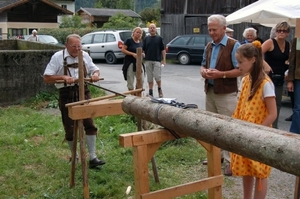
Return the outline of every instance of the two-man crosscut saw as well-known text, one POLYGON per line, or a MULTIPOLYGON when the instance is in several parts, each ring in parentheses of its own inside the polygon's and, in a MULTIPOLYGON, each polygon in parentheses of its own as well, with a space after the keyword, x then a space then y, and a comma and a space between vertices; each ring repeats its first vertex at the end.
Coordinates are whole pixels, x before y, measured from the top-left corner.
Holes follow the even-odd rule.
MULTIPOLYGON (((127 96, 122 93, 117 92, 103 87, 95 84, 91 83, 89 78, 85 78, 84 81, 85 79, 85 83, 93 86, 107 91, 121 96, 125 97, 127 96)), ((60 83, 65 83, 65 80, 58 80, 55 82, 60 83)), ((79 81, 77 80, 79 79, 75 79, 75 82, 79 81)))
POLYGON ((127 96, 122 93, 117 92, 106 88, 100 86, 87 81, 84 82, 86 83, 93 86, 107 91, 121 96, 125 97, 127 96))

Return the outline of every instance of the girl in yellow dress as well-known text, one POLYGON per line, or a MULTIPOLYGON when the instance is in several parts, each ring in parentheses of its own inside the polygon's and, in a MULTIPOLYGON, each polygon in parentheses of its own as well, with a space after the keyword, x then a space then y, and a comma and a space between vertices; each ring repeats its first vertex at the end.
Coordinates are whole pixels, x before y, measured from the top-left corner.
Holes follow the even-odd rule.
MULTIPOLYGON (((263 70, 263 60, 261 48, 261 44, 258 40, 251 43, 242 45, 237 49, 236 56, 239 68, 242 72, 244 76, 242 80, 241 91, 236 109, 233 114, 233 117, 242 120, 266 126, 271 126, 277 115, 274 85, 267 75, 263 70)), ((265 199, 267 192, 267 179, 270 175, 271 167, 262 163, 250 159, 233 153, 231 155, 231 167, 233 175, 242 176, 243 180, 243 191, 244 199, 251 199, 253 194, 254 180, 255 184, 254 199, 265 199)))

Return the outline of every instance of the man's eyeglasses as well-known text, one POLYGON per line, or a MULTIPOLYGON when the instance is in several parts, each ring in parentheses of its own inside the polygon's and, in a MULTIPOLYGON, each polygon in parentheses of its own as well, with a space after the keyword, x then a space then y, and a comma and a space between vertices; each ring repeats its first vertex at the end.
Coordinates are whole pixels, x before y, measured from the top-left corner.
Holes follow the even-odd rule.
POLYGON ((282 33, 280 32, 284 33, 288 33, 288 31, 286 30, 276 30, 277 33, 282 33))
POLYGON ((79 49, 83 46, 80 45, 68 45, 74 49, 79 49))

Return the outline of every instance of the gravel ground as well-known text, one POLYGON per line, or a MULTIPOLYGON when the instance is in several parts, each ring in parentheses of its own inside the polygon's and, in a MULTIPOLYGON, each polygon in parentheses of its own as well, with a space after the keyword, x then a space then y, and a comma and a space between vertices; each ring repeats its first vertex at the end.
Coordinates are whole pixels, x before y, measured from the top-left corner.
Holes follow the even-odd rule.
MULTIPOLYGON (((266 199, 293 199, 294 197, 295 176, 281 171, 277 169, 273 168, 270 176, 268 182, 268 190, 266 199)), ((225 184, 223 187, 223 198, 230 199, 242 199, 242 181, 241 177, 235 177, 231 176, 233 177, 225 177, 225 184)))

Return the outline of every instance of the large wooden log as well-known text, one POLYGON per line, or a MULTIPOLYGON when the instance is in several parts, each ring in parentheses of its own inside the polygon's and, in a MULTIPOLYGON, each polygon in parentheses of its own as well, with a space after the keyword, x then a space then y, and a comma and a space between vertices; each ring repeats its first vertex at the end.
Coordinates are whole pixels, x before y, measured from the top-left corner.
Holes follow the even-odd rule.
POLYGON ((122 108, 125 113, 133 115, 140 118, 162 126, 180 133, 211 144, 223 149, 242 155, 261 162, 283 171, 300 176, 300 160, 299 156, 300 150, 300 135, 287 132, 235 119, 230 117, 209 112, 198 109, 183 109, 168 105, 155 103, 148 98, 140 98, 132 96, 128 96, 123 101, 122 108))

